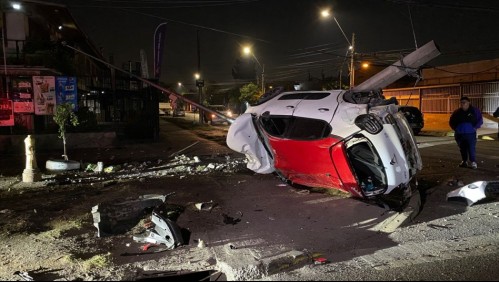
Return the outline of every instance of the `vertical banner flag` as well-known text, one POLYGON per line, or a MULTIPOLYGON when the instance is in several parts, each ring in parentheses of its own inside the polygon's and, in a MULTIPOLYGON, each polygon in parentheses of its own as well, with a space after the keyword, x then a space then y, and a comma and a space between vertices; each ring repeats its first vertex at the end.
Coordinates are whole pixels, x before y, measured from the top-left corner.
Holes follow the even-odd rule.
POLYGON ((56 77, 56 105, 60 105, 66 103, 71 104, 73 111, 78 111, 77 86, 77 82, 76 77, 56 77))
POLYGON ((13 104, 12 100, 4 99, 0 99, 0 126, 14 126, 14 121, 13 104))
POLYGON ((33 88, 35 108, 35 115, 53 115, 56 101, 55 96, 55 77, 51 76, 33 76, 33 88))
POLYGON ((19 79, 13 79, 12 84, 12 96, 14 111, 14 113, 33 113, 35 112, 33 100, 33 93, 32 80, 31 78, 27 79, 17 78, 19 79))
POLYGON ((162 61, 164 49, 166 34, 166 24, 168 23, 163 23, 159 25, 158 25, 155 31, 154 38, 154 78, 158 79, 160 78, 162 61))

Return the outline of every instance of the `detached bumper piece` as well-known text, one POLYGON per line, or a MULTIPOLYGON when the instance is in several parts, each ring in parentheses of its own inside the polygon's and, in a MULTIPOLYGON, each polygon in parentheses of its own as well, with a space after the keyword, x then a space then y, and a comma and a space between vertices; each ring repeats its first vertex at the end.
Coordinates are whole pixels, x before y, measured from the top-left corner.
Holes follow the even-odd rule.
POLYGON ((184 242, 181 231, 180 227, 176 223, 169 219, 164 216, 166 213, 165 204, 163 204, 153 210, 151 220, 154 224, 153 228, 146 231, 144 236, 134 236, 133 240, 139 243, 163 244, 172 249, 184 244, 184 242))
POLYGON ((456 200, 465 199, 468 206, 470 206, 482 200, 489 199, 495 199, 499 198, 499 181, 478 181, 455 190, 448 193, 447 196, 447 200, 456 200))

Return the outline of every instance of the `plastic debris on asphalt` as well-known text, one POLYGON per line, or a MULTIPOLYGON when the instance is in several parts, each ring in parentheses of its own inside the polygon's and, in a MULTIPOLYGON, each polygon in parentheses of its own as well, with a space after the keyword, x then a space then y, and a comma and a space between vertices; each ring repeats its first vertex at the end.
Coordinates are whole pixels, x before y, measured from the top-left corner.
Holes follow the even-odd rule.
POLYGON ((211 201, 210 202, 196 203, 195 206, 198 210, 203 211, 211 211, 217 204, 211 201))
POLYGON ((495 199, 499 198, 499 181, 478 181, 452 191, 447 194, 447 200, 459 200, 465 199, 468 205, 468 207, 482 200, 489 199, 495 199))

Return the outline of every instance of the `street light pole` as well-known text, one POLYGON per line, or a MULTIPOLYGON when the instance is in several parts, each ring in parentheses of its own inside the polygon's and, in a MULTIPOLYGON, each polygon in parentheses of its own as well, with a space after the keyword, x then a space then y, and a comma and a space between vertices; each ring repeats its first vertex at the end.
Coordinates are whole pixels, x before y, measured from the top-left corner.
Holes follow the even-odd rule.
POLYGON ((264 78, 265 66, 263 63, 262 68, 262 75, 261 73, 262 79, 262 94, 265 93, 265 89, 264 78))
POLYGON ((260 64, 260 63, 254 54, 253 55, 254 59, 255 59, 262 71, 261 76, 261 83, 262 95, 265 91, 264 80, 265 65, 260 64))
POLYGON ((354 86, 355 82, 355 73, 354 62, 354 58, 355 46, 354 48, 355 40, 355 33, 353 33, 352 36, 351 54, 350 71, 350 88, 351 90, 354 86))
MULTIPOLYGON (((261 74, 261 85, 262 95, 265 91, 264 76, 265 70, 265 66, 264 64, 262 65, 252 51, 250 47, 244 47, 243 49, 243 53, 247 55, 251 54, 251 55, 255 60, 262 71, 261 74)), ((257 82, 258 80, 258 75, 257 77, 257 82)))
MULTIPOLYGON (((352 89, 354 85, 354 53, 355 47, 354 49, 355 39, 355 35, 353 32, 352 37, 352 42, 351 44, 349 40, 338 21, 337 21, 336 17, 331 15, 331 13, 329 9, 324 9, 326 10, 322 10, 321 15, 324 18, 328 18, 332 16, 347 42, 348 42, 349 46, 349 50, 351 50, 350 63, 350 89, 352 89)), ((340 69, 340 89, 341 87, 341 79, 343 64, 340 69)), ((346 62, 346 57, 345 60, 346 62)))

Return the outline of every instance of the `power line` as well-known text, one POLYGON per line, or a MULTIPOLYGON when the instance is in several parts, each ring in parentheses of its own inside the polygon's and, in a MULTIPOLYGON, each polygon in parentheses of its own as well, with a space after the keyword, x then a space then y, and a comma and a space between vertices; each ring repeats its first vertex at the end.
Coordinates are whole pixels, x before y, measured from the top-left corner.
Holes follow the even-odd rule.
POLYGON ((193 24, 181 21, 168 18, 154 15, 137 11, 121 8, 116 8, 130 13, 140 14, 141 15, 155 18, 170 22, 202 29, 226 34, 235 36, 254 40, 266 43, 270 43, 269 41, 262 39, 249 36, 232 32, 227 31, 210 27, 196 24, 193 24))

